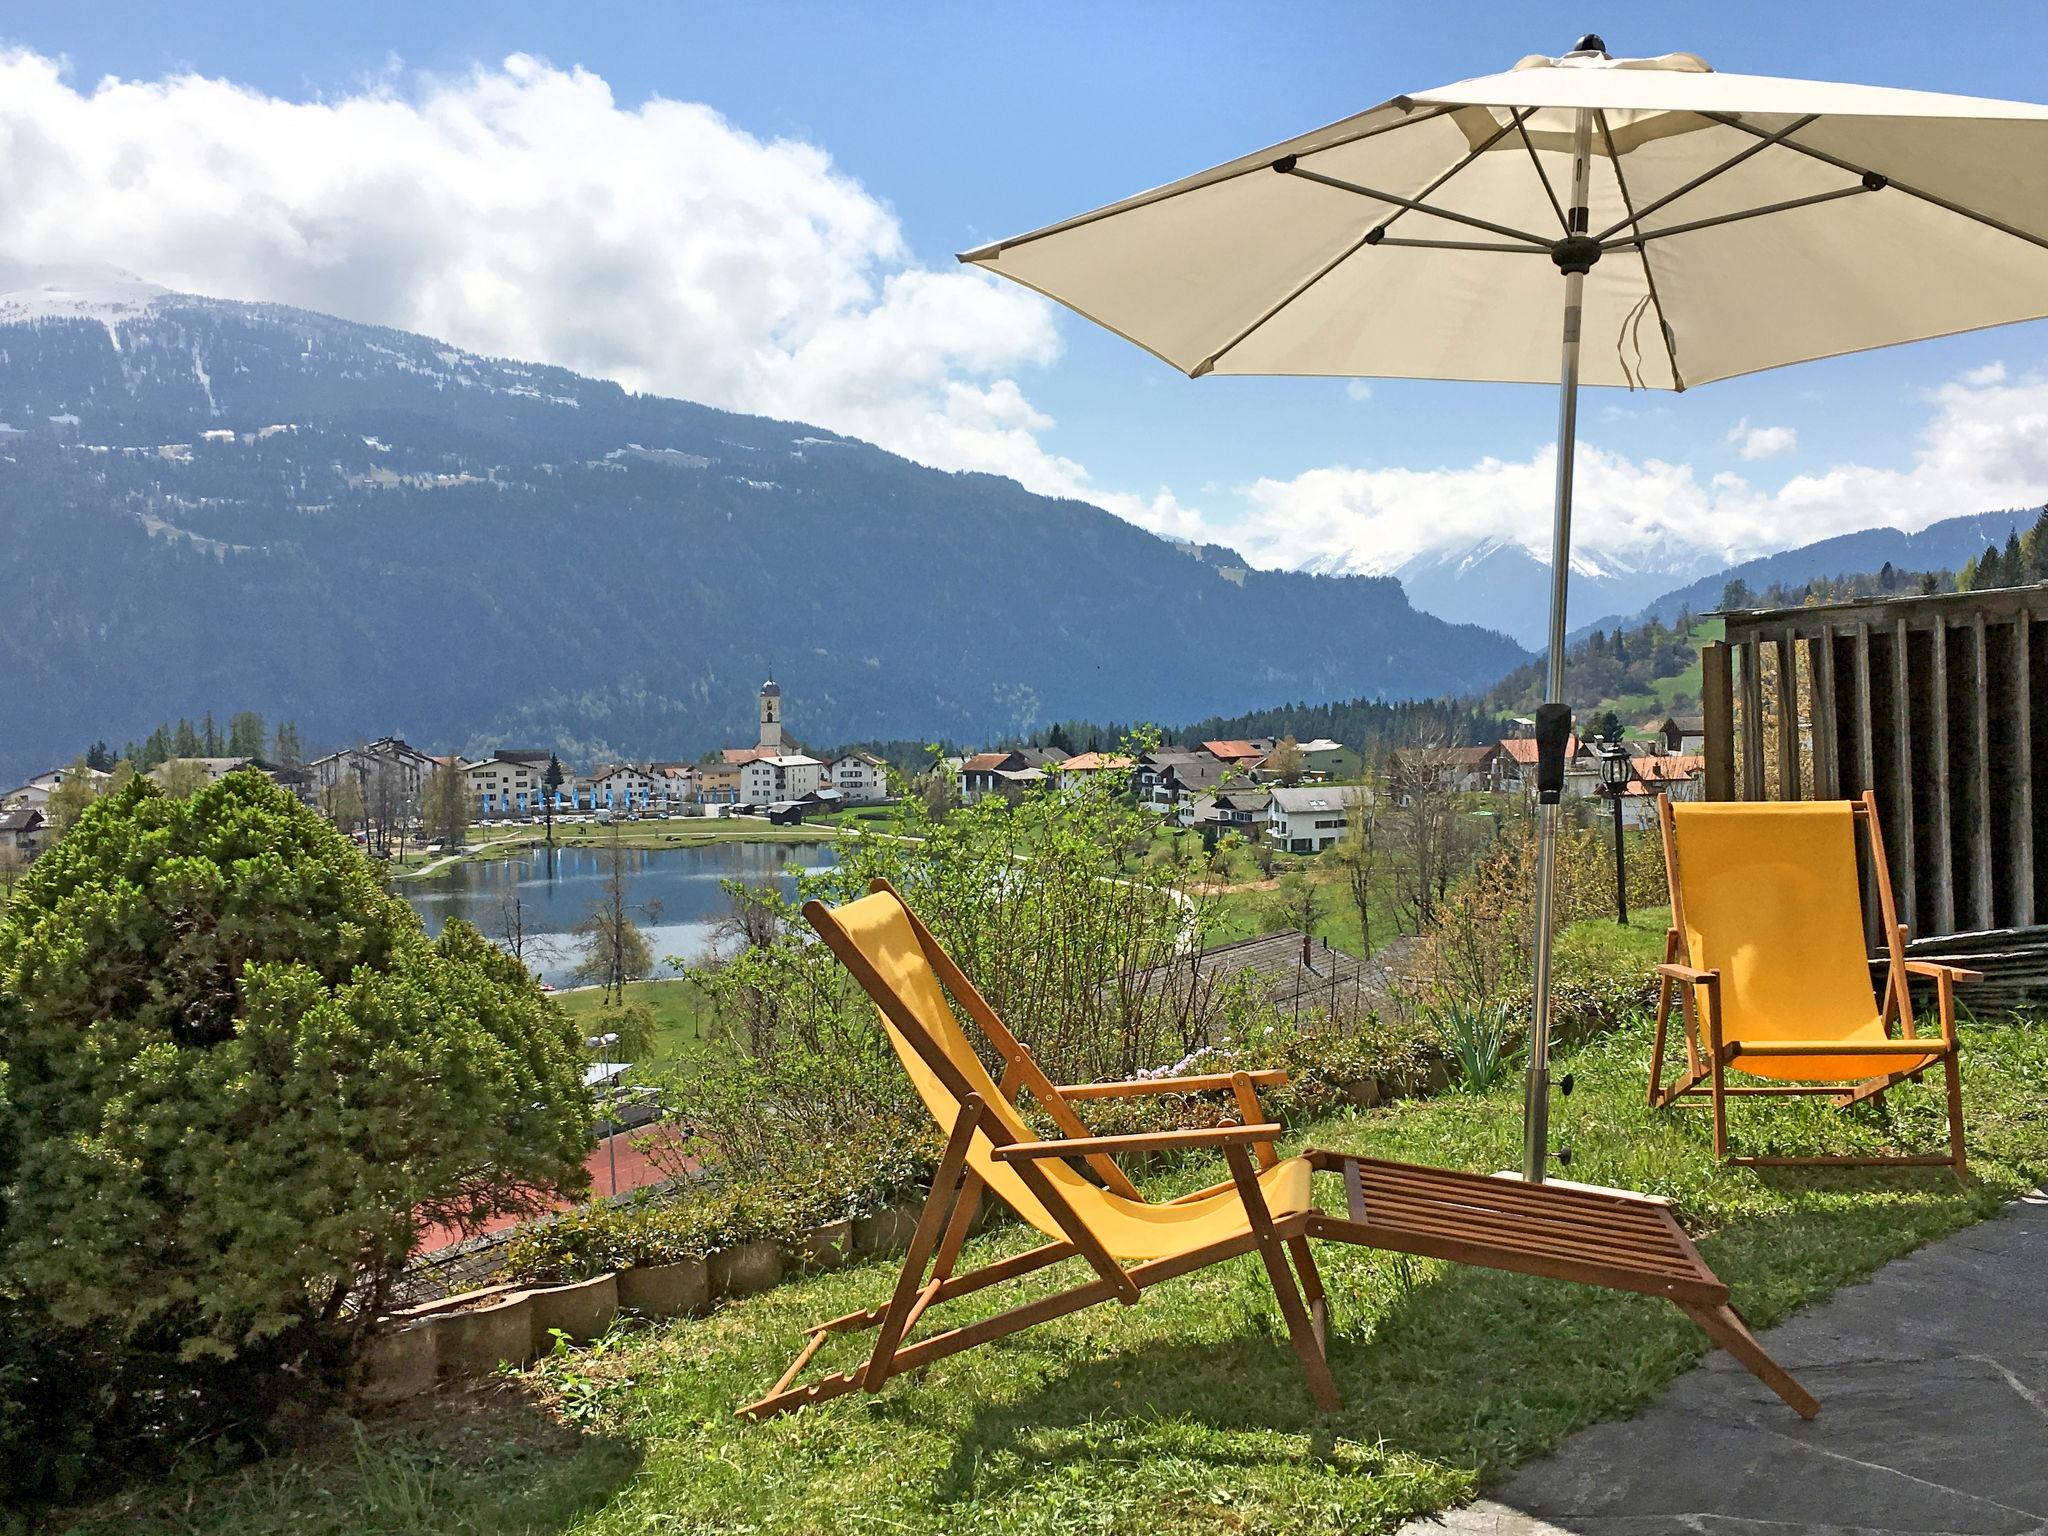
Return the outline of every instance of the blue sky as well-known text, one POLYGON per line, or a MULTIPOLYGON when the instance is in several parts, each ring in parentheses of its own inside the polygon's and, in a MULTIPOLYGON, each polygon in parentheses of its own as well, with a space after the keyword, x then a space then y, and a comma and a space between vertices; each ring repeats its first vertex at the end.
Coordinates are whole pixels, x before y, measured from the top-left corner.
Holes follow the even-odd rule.
MULTIPOLYGON (((600 75, 623 110, 656 96, 705 103, 748 135, 812 144, 900 221, 903 265, 949 271, 953 252, 1100 203, 1358 110, 1396 93, 1503 68, 1525 52, 1563 52, 1583 30, 1599 30, 1616 54, 1689 49, 1723 70, 1836 78, 1992 96, 2041 97, 2048 11, 2033 5, 1726 4, 1687 8, 1608 4, 1016 6, 354 4, 346 7, 105 4, 14 11, 0 26, 5 41, 69 61, 68 85, 84 93, 104 74, 146 81, 192 72, 290 102, 334 100, 377 82, 404 95, 417 72, 451 78, 519 52, 600 75)), ((1057 354, 1029 347, 983 371, 1012 379, 1046 423, 1032 433, 1046 452, 1084 467, 1091 487, 1148 498, 1164 486, 1225 536, 1251 514, 1242 488, 1262 478, 1288 483, 1326 466, 1459 470, 1489 455, 1525 461, 1552 437, 1555 404, 1548 389, 1380 382, 1359 400, 1339 382, 1234 379, 1190 383, 1119 341, 1060 314, 1057 354)), ((1964 403, 1969 421, 2041 403, 2012 391, 2041 362, 2045 333, 2036 325, 1812 365, 1669 397, 1598 395, 1587 408, 1583 439, 1631 460, 1683 464, 1697 484, 1737 472, 1768 494, 1791 476, 1840 466, 1906 475, 1939 404, 1929 393, 1972 373, 1988 392, 1964 403), (1797 447, 1749 462, 1730 433, 1739 424, 1791 429, 1797 447)), ((1486 495, 1482 480, 1450 494, 1486 495)), ((1794 526, 1774 543, 1804 542, 1794 526)))

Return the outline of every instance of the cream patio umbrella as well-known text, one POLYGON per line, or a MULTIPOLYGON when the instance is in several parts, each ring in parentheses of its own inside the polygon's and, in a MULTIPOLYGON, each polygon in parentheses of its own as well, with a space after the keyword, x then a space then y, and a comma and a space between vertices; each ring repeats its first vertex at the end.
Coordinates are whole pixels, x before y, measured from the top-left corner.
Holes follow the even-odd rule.
POLYGON ((1570 714, 1561 701, 1578 384, 1673 390, 1807 360, 2048 315, 2048 107, 1886 88, 1716 73, 1694 54, 1617 60, 1591 35, 1564 57, 1529 56, 1508 71, 1410 95, 1213 169, 960 257, 1056 299, 1189 374, 1365 376, 1560 383, 1546 700, 1537 720, 1541 755, 1534 992, 1523 1174, 1540 1182, 1546 1165, 1553 854, 1570 714))

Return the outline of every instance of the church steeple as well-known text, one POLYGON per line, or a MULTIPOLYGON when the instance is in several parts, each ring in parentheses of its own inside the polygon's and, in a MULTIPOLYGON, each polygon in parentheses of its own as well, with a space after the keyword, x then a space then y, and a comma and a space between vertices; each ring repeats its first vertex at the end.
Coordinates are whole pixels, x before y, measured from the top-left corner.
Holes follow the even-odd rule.
POLYGON ((780 755, 784 752, 784 740, 781 713, 781 688, 771 677, 761 685, 759 696, 759 746, 780 755))

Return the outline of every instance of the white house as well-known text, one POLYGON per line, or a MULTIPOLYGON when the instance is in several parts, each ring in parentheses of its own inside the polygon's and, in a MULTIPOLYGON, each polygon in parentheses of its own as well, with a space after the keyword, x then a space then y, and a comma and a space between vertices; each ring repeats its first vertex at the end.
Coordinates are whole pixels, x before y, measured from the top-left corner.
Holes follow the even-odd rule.
MULTIPOLYGON (((46 808, 51 794, 73 769, 68 766, 50 770, 38 775, 0 797, 0 804, 8 808, 46 808)), ((107 772, 87 767, 83 771, 93 784, 95 794, 101 792, 110 776, 107 772)))
POLYGON ((698 792, 698 771, 695 764, 681 761, 651 762, 647 767, 648 774, 657 786, 655 793, 657 802, 664 808, 680 807, 695 799, 698 792))
POLYGON ((843 754, 829 764, 830 785, 842 794, 848 802, 876 801, 886 798, 888 791, 887 764, 880 758, 868 752, 852 751, 843 754))
POLYGON ((631 764, 614 764, 601 767, 592 774, 588 782, 589 800, 593 808, 620 810, 639 809, 654 805, 666 784, 665 778, 658 778, 648 769, 631 764))
POLYGON ((819 788, 825 772, 825 763, 802 754, 786 754, 756 760, 740 765, 740 800, 745 804, 760 805, 800 798, 819 788))
POLYGON ((500 750, 484 760, 464 766, 465 785, 480 816, 529 815, 539 812, 550 754, 546 751, 500 750))
POLYGON ((1276 848, 1295 853, 1319 852, 1343 838, 1349 806, 1362 798, 1369 799, 1369 791, 1362 785, 1315 785, 1273 788, 1268 813, 1268 839, 1276 848))

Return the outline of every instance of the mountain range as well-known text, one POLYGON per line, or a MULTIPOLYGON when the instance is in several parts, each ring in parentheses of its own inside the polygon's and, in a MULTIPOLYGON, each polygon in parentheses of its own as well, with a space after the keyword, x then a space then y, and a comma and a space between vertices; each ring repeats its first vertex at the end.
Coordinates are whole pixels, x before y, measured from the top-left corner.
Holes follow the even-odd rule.
POLYGON ((1739 579, 1758 594, 1775 584, 1797 586, 1817 578, 1878 571, 1887 563, 1902 571, 1954 570, 1992 545, 2003 546, 2011 533, 2026 533, 2041 513, 2038 507, 1956 515, 1913 532, 1883 526, 1840 535, 1719 569, 1662 593, 1639 609, 1618 611, 1574 629, 1574 640, 1596 629, 1633 628, 1654 618, 1671 625, 1685 612, 1704 613, 1720 607, 1727 585, 1739 579))
POLYGON ((1504 635, 1417 612, 1393 578, 1255 571, 1229 549, 1172 544, 1083 502, 1045 498, 991 475, 942 473, 831 432, 640 394, 556 368, 477 356, 420 336, 284 308, 162 292, 128 277, 97 277, 0 297, 0 618, 0 782, 45 769, 100 737, 119 745, 166 719, 247 709, 297 721, 312 746, 398 733, 435 750, 538 744, 576 756, 676 757, 754 739, 754 690, 773 673, 794 735, 817 744, 887 736, 982 741, 1068 717, 1191 719, 1296 699, 1423 697, 1479 690, 1525 658, 1504 635))
MULTIPOLYGON (((1502 537, 1451 550, 1426 550, 1391 569, 1417 608, 1455 623, 1477 623, 1502 630, 1527 647, 1540 650, 1546 644, 1551 581, 1550 564, 1513 539, 1502 537)), ((1715 558, 1693 546, 1648 550, 1628 561, 1592 548, 1573 550, 1570 607, 1573 612, 1629 611, 1657 600, 1679 581, 1689 581, 1716 567, 1715 558)))

